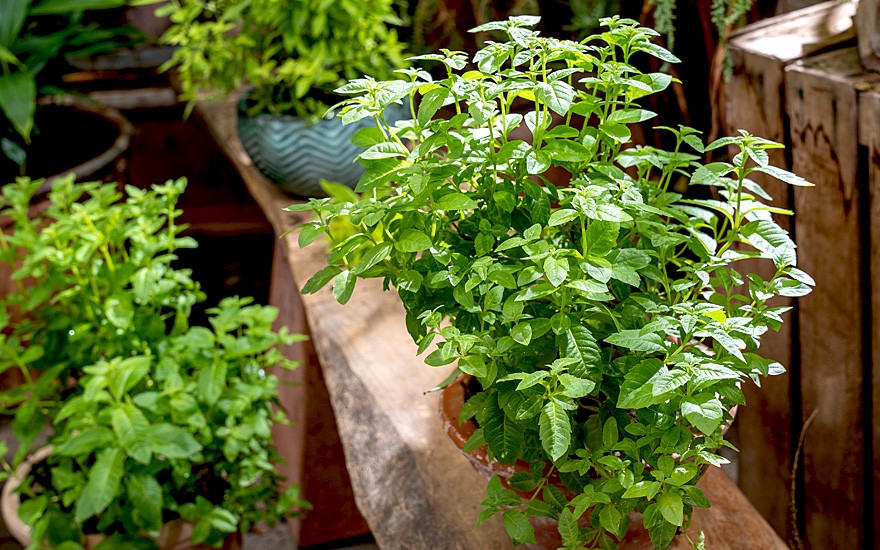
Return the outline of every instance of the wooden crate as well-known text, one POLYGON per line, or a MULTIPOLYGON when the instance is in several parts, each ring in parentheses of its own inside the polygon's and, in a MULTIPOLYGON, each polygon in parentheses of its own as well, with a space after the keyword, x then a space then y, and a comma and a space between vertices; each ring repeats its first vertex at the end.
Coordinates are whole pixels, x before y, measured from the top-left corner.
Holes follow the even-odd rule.
POLYGON ((771 189, 778 202, 796 211, 790 227, 799 246, 800 267, 813 275, 817 284, 814 293, 798 301, 788 318, 790 330, 767 342, 770 355, 789 366, 789 375, 748 396, 749 403, 739 420, 741 451, 740 487, 781 534, 793 539, 791 472, 794 455, 802 429, 804 434, 798 485, 794 499, 806 548, 874 548, 880 505, 875 494, 880 454, 874 433, 880 430, 880 396, 872 387, 880 388, 880 368, 871 366, 880 358, 880 333, 871 320, 880 320, 880 298, 871 298, 874 285, 880 285, 880 255, 876 260, 871 248, 880 248, 880 209, 873 199, 874 187, 880 189, 880 129, 880 92, 875 91, 880 75, 862 70, 857 49, 851 46, 852 5, 832 2, 748 26, 730 41, 735 74, 727 89, 728 132, 740 128, 787 144, 772 160, 817 184, 815 188, 786 189, 777 184, 771 189), (814 421, 803 430, 811 414, 814 421))

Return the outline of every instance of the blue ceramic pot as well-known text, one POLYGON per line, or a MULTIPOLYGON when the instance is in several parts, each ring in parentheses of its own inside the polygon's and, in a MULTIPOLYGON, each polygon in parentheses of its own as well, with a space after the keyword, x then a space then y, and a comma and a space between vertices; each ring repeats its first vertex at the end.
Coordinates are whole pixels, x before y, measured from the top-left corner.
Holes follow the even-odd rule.
MULTIPOLYGON (((244 148, 258 169, 287 193, 307 197, 326 197, 320 185, 321 180, 344 184, 353 188, 366 170, 356 159, 362 150, 351 142, 351 138, 359 129, 374 126, 373 118, 363 119, 353 124, 343 125, 340 117, 324 118, 313 124, 302 118, 286 115, 262 114, 252 117, 247 115, 246 99, 241 99, 238 111, 238 133, 244 148)), ((386 111, 386 120, 391 124, 410 116, 409 108, 401 105, 390 105, 386 111)))

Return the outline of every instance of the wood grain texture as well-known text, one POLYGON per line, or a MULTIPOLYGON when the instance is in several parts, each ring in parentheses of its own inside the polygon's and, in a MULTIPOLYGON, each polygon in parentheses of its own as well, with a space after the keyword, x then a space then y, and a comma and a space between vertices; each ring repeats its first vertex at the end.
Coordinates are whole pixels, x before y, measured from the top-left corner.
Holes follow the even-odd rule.
POLYGON ((880 91, 868 91, 860 96, 859 119, 867 122, 866 141, 868 152, 868 187, 870 210, 870 275, 872 327, 871 325, 872 362, 870 386, 872 390, 872 410, 865 413, 871 415, 872 437, 871 461, 873 481, 873 524, 876 530, 880 525, 880 123, 880 91))
MULTIPOLYGON (((816 7, 768 19, 742 29, 733 35, 728 45, 734 72, 725 89, 727 134, 734 135, 741 129, 790 147, 785 109, 785 66, 804 57, 819 44, 827 45, 851 36, 851 7, 833 1, 816 7)), ((791 539, 790 502, 790 474, 797 434, 792 434, 793 420, 801 413, 793 411, 791 369, 799 369, 793 362, 793 312, 785 315, 786 322, 779 332, 768 332, 762 339, 760 354, 777 361, 789 370, 786 374, 766 379, 760 389, 749 383, 744 388, 747 404, 738 414, 735 430, 741 452, 739 456, 739 486, 759 511, 786 540, 791 539)), ((771 177, 756 173, 751 176, 773 196, 772 205, 790 209, 792 197, 789 186, 771 177)), ((775 268, 767 262, 748 261, 737 267, 744 273, 756 273, 766 280, 773 276, 775 268)), ((772 165, 790 169, 785 149, 768 150, 772 165)), ((777 215, 776 220, 783 227, 791 231, 791 217, 777 215)), ((772 303, 778 307, 792 305, 792 300, 779 298, 772 303)))
POLYGON ((863 66, 874 71, 880 70, 880 3, 876 0, 860 0, 858 4, 856 20, 859 56, 863 66))
MULTIPOLYGON (((345 307, 337 304, 327 288, 316 294, 302 297, 302 305, 289 295, 278 305, 283 309, 304 307, 340 435, 357 504, 382 549, 465 549, 486 550, 511 548, 511 544, 497 517, 474 530, 487 484, 446 437, 437 413, 437 395, 425 392, 445 377, 446 371, 428 368, 415 353, 416 348, 405 329, 403 307, 394 293, 381 291, 381 281, 359 281, 351 301, 345 307)), ((696 513, 690 534, 703 530, 710 548, 723 550, 745 548, 784 549, 784 543, 724 473, 713 468, 699 483, 714 506, 696 513)), ((279 286, 290 275, 297 288, 325 264, 326 254, 318 244, 299 250, 294 235, 281 240, 276 253, 285 255, 286 262, 276 261, 275 266, 287 266, 289 274, 276 274, 279 286)), ((248 174, 249 167, 234 160, 249 188, 280 232, 290 228, 295 218, 277 214, 291 200, 275 192, 272 184, 248 174)), ((216 136, 230 135, 229 128, 222 125, 235 124, 231 116, 213 117, 221 111, 201 111, 216 136)), ((679 550, 691 548, 685 537, 678 537, 670 547, 679 550)), ((282 313, 296 317, 296 312, 282 313)))
POLYGON ((814 411, 818 412, 805 436, 803 451, 805 538, 810 548, 862 548, 865 533, 863 511, 864 487, 862 415, 862 389, 863 377, 861 268, 860 193, 858 182, 858 107, 857 82, 862 76, 855 48, 847 48, 790 65, 786 70, 787 111, 791 122, 793 170, 815 184, 816 188, 795 188, 795 221, 800 267, 812 275, 816 282, 815 292, 799 301, 802 413, 804 419, 814 411))

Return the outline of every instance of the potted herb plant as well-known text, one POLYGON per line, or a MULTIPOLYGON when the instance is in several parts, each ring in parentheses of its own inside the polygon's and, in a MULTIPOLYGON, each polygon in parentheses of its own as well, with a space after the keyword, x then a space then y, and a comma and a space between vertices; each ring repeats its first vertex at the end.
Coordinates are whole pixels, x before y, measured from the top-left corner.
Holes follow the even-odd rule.
POLYGON ((129 0, 112 0, 97 3, 89 0, 74 0, 62 2, 50 0, 6 0, 0 6, 0 48, 4 53, 0 62, 0 178, 7 182, 20 175, 48 178, 42 192, 48 191, 53 177, 72 171, 83 178, 103 176, 115 170, 115 163, 127 149, 134 128, 117 111, 65 94, 62 76, 71 69, 66 62, 67 57, 83 56, 114 49, 133 41, 132 36, 123 29, 107 29, 83 22, 84 13, 91 8, 110 8, 127 4, 129 0), (72 142, 69 138, 69 127, 81 128, 87 138, 72 142))
POLYGON ((331 243, 328 265, 309 280, 302 292, 313 293, 330 282, 338 302, 347 303, 359 278, 377 277, 396 289, 405 307, 407 327, 431 366, 455 365, 446 389, 468 393, 456 420, 475 421, 465 451, 478 450, 495 465, 521 466, 504 481, 491 479, 480 523, 497 513, 515 543, 535 543, 534 523, 552 519, 565 548, 608 547, 624 538, 633 519, 644 524, 655 547, 664 548, 688 522, 693 509, 710 505, 696 483, 701 469, 726 462, 717 454, 732 407, 744 403, 740 383, 784 371, 780 365, 756 353, 762 334, 781 325, 783 309, 767 304, 775 296, 800 296, 810 292, 811 278, 796 267, 795 244, 770 215, 790 213, 764 204, 768 196, 749 176, 761 172, 797 186, 808 182, 768 163, 767 149, 780 145, 745 133, 704 144, 693 128, 664 128, 676 141, 672 151, 631 144, 629 125, 656 117, 639 106, 639 99, 666 89, 672 79, 664 73, 642 73, 634 64, 645 55, 676 63, 677 59, 651 40, 657 33, 617 17, 603 19, 604 31, 579 43, 543 37, 531 29, 537 17, 515 17, 473 29, 506 33, 508 41, 489 43, 469 60, 455 51, 420 57, 444 64, 448 76, 432 82, 414 71, 408 80, 357 80, 339 89, 353 95, 342 110, 349 120, 377 115, 395 101, 412 101, 419 106, 413 121, 361 132, 358 139, 374 143, 361 157, 368 169, 356 187, 359 197, 314 200, 291 209, 312 210, 316 217, 298 230, 301 247, 327 235, 331 243), (755 258, 774 263, 777 272, 769 279, 740 272, 742 260, 755 258), (731 160, 702 164, 701 154, 726 146, 736 151, 731 160), (710 198, 690 198, 675 191, 680 183, 708 188, 710 198), (564 169, 569 178, 553 183, 544 176, 551 167, 564 169), (511 139, 511 130, 525 124, 530 140, 511 139), (346 222, 345 232, 329 229, 346 222), (452 117, 437 116, 443 106, 452 117))
MULTIPOLYGON (((363 2, 356 0, 296 0, 285 2, 262 0, 235 0, 219 3, 207 3, 196 0, 173 0, 163 12, 169 15, 174 25, 163 36, 164 43, 180 46, 167 66, 177 66, 184 99, 189 101, 226 94, 251 85, 250 90, 239 106, 238 131, 245 149, 260 170, 290 193, 307 196, 323 196, 319 181, 323 179, 353 186, 364 170, 355 162, 359 150, 350 141, 350 137, 364 122, 345 128, 336 117, 322 118, 329 107, 339 101, 332 91, 347 80, 370 74, 383 79, 405 64, 396 33, 389 25, 400 24, 393 0, 363 2)), ((409 110, 396 105, 383 115, 391 122, 407 116, 409 110)))
POLYGON ((0 236, 3 260, 17 266, 16 278, 34 278, 32 286, 10 295, 3 306, 0 360, 3 369, 21 369, 28 384, 0 394, 6 402, 25 401, 16 409, 12 428, 21 445, 13 463, 20 463, 39 433, 50 427, 48 446, 18 469, 3 491, 4 519, 23 544, 35 546, 137 548, 179 543, 216 546, 260 520, 271 524, 297 512, 306 505, 297 498, 295 485, 282 492, 270 427, 285 418, 277 409, 278 379, 269 370, 277 366, 292 368, 276 348, 302 338, 271 329, 278 312, 273 307, 250 305, 250 299, 226 298, 208 311, 210 327, 189 326, 190 309, 205 298, 187 270, 174 268, 175 250, 196 245, 191 238, 181 237, 176 202, 186 185, 182 179, 145 190, 128 187, 124 197, 115 184, 74 183, 72 176, 55 182, 47 210, 34 219, 27 215, 28 205, 42 182, 22 179, 3 188, 1 214, 14 219, 14 229, 0 236))

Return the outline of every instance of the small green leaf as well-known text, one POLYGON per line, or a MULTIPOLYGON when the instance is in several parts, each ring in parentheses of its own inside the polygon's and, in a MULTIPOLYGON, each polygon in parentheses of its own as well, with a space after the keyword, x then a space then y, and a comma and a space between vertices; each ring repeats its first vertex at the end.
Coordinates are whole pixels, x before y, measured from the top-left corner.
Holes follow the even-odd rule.
POLYGON ((710 435, 714 433, 720 425, 723 418, 723 404, 713 395, 708 393, 695 396, 689 396, 682 400, 681 407, 682 413, 689 422, 698 429, 705 434, 710 435))
POLYGON ((398 250, 403 252, 412 253, 418 252, 429 249, 432 245, 431 239, 423 232, 416 229, 407 229, 402 232, 394 246, 398 250))
POLYGON ((350 270, 346 270, 340 272, 335 278, 333 284, 333 295, 337 302, 344 305, 350 300, 358 277, 350 270))
POLYGON ((550 83, 540 82, 535 86, 534 93, 535 97, 540 101, 544 103, 552 110, 561 116, 565 116, 570 108, 575 96, 575 89, 567 83, 561 80, 557 80, 550 83))
POLYGON ((149 438, 151 446, 154 452, 172 459, 193 459, 195 455, 201 451, 202 447, 194 438, 191 434, 182 428, 169 424, 158 424, 153 426, 149 438))
POLYGON ((551 399, 544 406, 539 417, 539 435, 544 449, 554 462, 567 452, 571 439, 571 425, 568 413, 556 399, 551 399))
POLYGON ((127 493, 132 505, 132 514, 138 526, 151 533, 158 533, 162 528, 163 523, 162 519, 163 499, 162 488, 153 476, 141 474, 132 474, 127 477, 127 493))
POLYGON ((676 526, 681 526, 683 523, 683 504, 681 496, 677 493, 671 491, 660 494, 657 498, 657 502, 661 514, 666 520, 676 526))
POLYGON ((457 192, 453 192, 442 196, 436 203, 436 208, 445 211, 452 211, 473 210, 478 208, 478 204, 472 199, 463 193, 457 192))
POLYGON ((77 500, 75 508, 75 520, 80 523, 104 511, 109 504, 116 498, 120 489, 123 472, 124 455, 121 449, 111 447, 100 452, 95 463, 89 471, 88 480, 80 496, 77 500))
POLYGON ((503 511, 502 522, 506 531, 512 540, 517 544, 536 544, 534 529, 528 519, 523 513, 512 509, 503 511))
POLYGON ((316 292, 322 288, 342 271, 336 266, 328 266, 315 273, 306 283, 301 290, 302 294, 311 294, 316 292))

